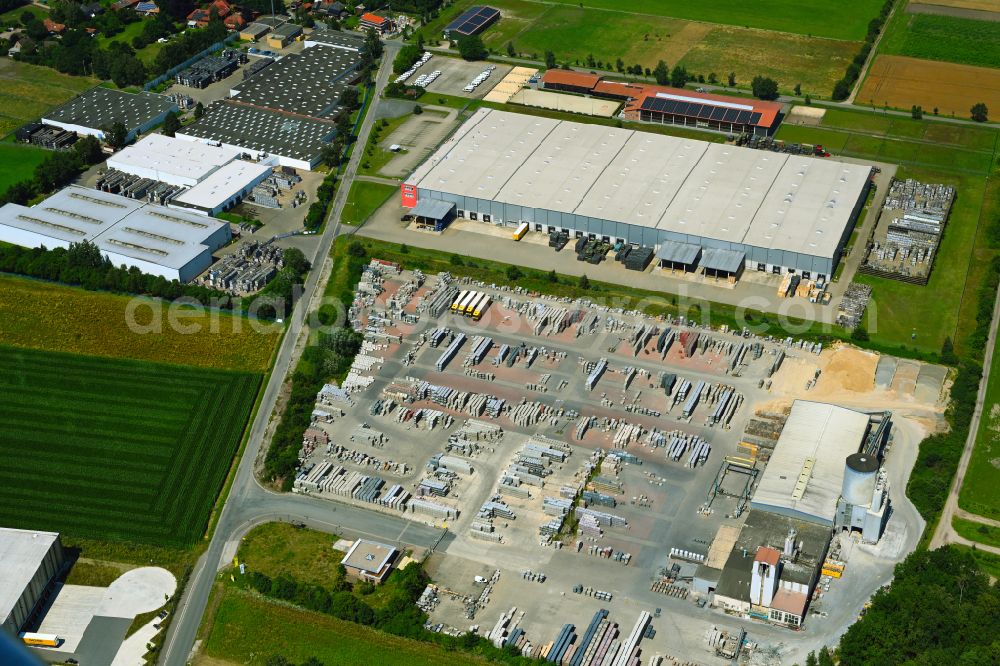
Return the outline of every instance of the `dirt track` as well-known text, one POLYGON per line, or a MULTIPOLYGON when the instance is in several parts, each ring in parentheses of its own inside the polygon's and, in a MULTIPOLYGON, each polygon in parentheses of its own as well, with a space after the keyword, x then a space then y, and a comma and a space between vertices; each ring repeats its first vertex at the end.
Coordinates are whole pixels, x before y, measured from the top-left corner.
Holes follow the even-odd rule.
POLYGON ((858 98, 897 108, 908 108, 914 105, 921 105, 926 112, 938 107, 941 116, 953 115, 958 118, 968 118, 972 105, 982 101, 991 109, 1000 109, 1000 69, 995 69, 924 60, 900 56, 878 55, 875 60, 858 98))

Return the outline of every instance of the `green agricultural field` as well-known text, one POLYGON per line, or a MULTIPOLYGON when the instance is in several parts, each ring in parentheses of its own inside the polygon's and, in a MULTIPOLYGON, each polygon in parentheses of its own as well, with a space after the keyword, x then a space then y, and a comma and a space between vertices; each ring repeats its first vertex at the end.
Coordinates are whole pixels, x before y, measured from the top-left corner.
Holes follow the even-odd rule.
MULTIPOLYGON (((509 15, 519 22, 536 20, 548 5, 559 4, 585 9, 595 15, 602 11, 610 11, 620 15, 642 17, 651 21, 661 18, 672 18, 704 23, 726 25, 859 42, 865 38, 869 21, 878 15, 883 3, 879 0, 858 0, 848 5, 819 0, 757 0, 751 3, 713 2, 694 3, 683 0, 636 0, 626 3, 615 0, 508 0, 498 0, 490 4, 502 10, 502 20, 488 31, 508 31, 503 24, 509 15)), ((473 0, 461 0, 442 12, 443 26, 469 6, 477 3, 473 0)))
POLYGON ((0 344, 37 349, 190 365, 204 367, 262 372, 267 370, 281 333, 280 325, 256 322, 226 313, 170 305, 154 299, 121 296, 28 279, 0 275, 0 344), (140 327, 134 330, 126 323, 130 313, 140 327), (171 318, 180 325, 171 325, 171 318))
POLYGON ((560 3, 640 14, 660 15, 697 21, 788 32, 811 36, 850 40, 864 40, 869 21, 877 16, 883 3, 879 0, 858 0, 849 4, 832 3, 826 0, 756 0, 752 3, 714 2, 690 2, 683 0, 631 0, 623 10, 620 0, 553 0, 560 3))
POLYGON ((902 15, 893 20, 880 46, 881 53, 963 64, 991 67, 1000 67, 1000 22, 973 20, 948 16, 897 12, 902 15))
POLYGON ((44 149, 21 144, 2 143, 0 147, 0 184, 0 192, 4 191, 12 184, 31 178, 37 165, 41 163, 51 153, 44 149))
POLYGON ((491 662, 458 652, 445 652, 436 645, 393 636, 364 626, 269 601, 228 585, 216 592, 221 598, 204 642, 203 655, 214 661, 195 662, 209 665, 217 660, 254 666, 262 666, 269 655, 282 655, 297 664, 313 656, 329 666, 387 666, 392 663, 408 666, 439 666, 444 663, 454 666, 480 666, 491 662))
POLYGON ((38 119, 48 110, 66 101, 97 83, 95 79, 87 77, 74 77, 62 74, 48 68, 23 63, 3 57, 0 61, 0 136, 5 136, 27 121, 38 119))
MULTIPOLYGON (((723 82, 730 71, 736 72, 738 86, 747 87, 757 74, 774 77, 784 91, 791 91, 797 83, 807 92, 825 95, 841 77, 860 46, 860 41, 832 39, 767 29, 772 26, 735 21, 729 26, 672 17, 661 12, 628 12, 608 9, 609 3, 590 4, 533 2, 529 0, 502 0, 492 4, 502 11, 502 19, 483 34, 484 43, 496 53, 505 53, 507 42, 512 43, 516 52, 524 57, 541 60, 546 51, 552 51, 559 61, 583 67, 591 54, 603 69, 613 69, 619 57, 627 66, 638 64, 652 69, 661 58, 671 66, 681 64, 693 73, 706 76, 714 71, 723 82)), ((425 37, 436 40, 446 23, 471 3, 463 0, 445 11, 424 30, 425 37)))
POLYGON ((398 191, 398 187, 381 183, 361 181, 354 181, 351 186, 341 217, 341 222, 350 225, 357 225, 363 222, 391 196, 398 191))
POLYGON ((798 83, 804 94, 827 97, 835 84, 844 74, 860 47, 860 43, 808 37, 783 33, 726 27, 714 29, 692 47, 679 62, 691 72, 704 75, 714 71, 723 82, 728 71, 735 72, 737 86, 748 88, 755 75, 769 76, 777 81, 782 91, 791 92, 798 83))
POLYGON ((822 127, 855 131, 955 147, 976 151, 992 153, 996 150, 1000 133, 994 128, 933 121, 929 112, 925 117, 925 121, 885 114, 881 110, 853 111, 841 109, 827 109, 821 122, 822 127))
POLYGON ((0 395, 0 439, 4 444, 4 464, 0 469, 0 525, 58 531, 74 537, 126 541, 178 547, 192 544, 201 537, 241 439, 261 381, 260 374, 210 371, 195 368, 0 347, 0 395))

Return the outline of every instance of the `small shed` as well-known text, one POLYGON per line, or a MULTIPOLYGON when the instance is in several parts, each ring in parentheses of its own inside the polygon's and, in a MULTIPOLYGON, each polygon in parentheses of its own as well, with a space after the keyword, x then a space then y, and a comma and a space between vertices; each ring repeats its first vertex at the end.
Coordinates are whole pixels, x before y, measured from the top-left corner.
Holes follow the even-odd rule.
POLYGON ((656 254, 661 268, 691 272, 695 270, 703 249, 699 245, 674 241, 665 241, 659 247, 656 254))
POLYGON ((745 262, 745 253, 741 251, 712 248, 704 251, 701 263, 705 275, 715 277, 722 277, 734 283, 741 275, 745 262))
POLYGON ((419 228, 427 228, 440 232, 455 218, 455 203, 431 199, 421 199, 410 212, 419 228))

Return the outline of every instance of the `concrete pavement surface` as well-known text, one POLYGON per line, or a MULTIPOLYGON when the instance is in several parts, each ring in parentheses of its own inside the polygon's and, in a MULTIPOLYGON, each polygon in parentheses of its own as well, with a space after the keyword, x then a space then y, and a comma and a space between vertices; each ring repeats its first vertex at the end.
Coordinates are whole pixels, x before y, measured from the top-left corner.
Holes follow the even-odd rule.
MULTIPOLYGON (((353 179, 364 151, 358 149, 352 155, 343 175, 332 211, 319 242, 314 260, 317 265, 307 278, 302 294, 287 322, 287 328, 268 381, 229 495, 226 499, 207 550, 197 562, 168 631, 160 659, 165 666, 180 666, 187 663, 220 564, 227 546, 242 529, 244 534, 247 526, 284 516, 328 532, 365 534, 392 542, 431 547, 440 541, 445 532, 365 509, 355 509, 316 501, 309 498, 267 492, 257 484, 254 473, 255 463, 264 448, 268 427, 286 376, 294 367, 305 326, 306 316, 315 296, 321 293, 329 275, 330 251, 334 238, 342 232, 339 220, 353 179)), ((387 42, 373 92, 376 105, 391 72, 391 63, 400 47, 399 42, 387 42)), ((370 111, 359 129, 357 143, 361 147, 366 143, 376 114, 370 111)))

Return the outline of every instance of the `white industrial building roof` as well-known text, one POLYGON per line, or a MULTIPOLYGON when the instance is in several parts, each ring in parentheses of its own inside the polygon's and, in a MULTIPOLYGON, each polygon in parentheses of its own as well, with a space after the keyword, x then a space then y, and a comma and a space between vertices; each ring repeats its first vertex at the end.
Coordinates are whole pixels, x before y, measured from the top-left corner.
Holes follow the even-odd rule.
MULTIPOLYGON (((178 203, 207 210, 215 210, 226 203, 245 190, 249 185, 258 183, 270 173, 271 167, 257 163, 237 160, 229 163, 216 170, 195 186, 185 191, 173 200, 178 203)), ((201 145, 190 142, 183 141, 193 145, 201 145)))
POLYGON ((422 189, 625 223, 714 240, 824 257, 834 255, 870 177, 871 167, 812 157, 803 157, 604 126, 557 120, 481 108, 405 181, 422 189))
POLYGON ((58 537, 58 533, 4 528, 0 528, 0 597, 0 625, 10 615, 25 589, 33 578, 44 558, 58 537))
POLYGON ((33 246, 26 241, 37 241, 34 246, 46 244, 45 239, 53 239, 46 247, 66 247, 69 243, 89 241, 105 252, 173 269, 182 269, 194 258, 221 245, 219 235, 226 223, 204 216, 78 186, 69 186, 32 207, 8 204, 0 208, 0 240, 33 246), (5 228, 22 232, 11 235, 5 228))
POLYGON ((751 501, 753 507, 788 514, 832 524, 836 513, 836 504, 841 494, 847 456, 859 451, 871 420, 867 414, 830 404, 798 400, 793 403, 791 411, 751 501))
POLYGON ((128 173, 132 173, 177 185, 190 185, 201 181, 218 168, 236 159, 241 154, 237 150, 174 138, 159 134, 150 134, 131 146, 127 147, 108 159, 108 167, 128 173))

